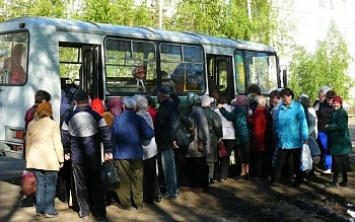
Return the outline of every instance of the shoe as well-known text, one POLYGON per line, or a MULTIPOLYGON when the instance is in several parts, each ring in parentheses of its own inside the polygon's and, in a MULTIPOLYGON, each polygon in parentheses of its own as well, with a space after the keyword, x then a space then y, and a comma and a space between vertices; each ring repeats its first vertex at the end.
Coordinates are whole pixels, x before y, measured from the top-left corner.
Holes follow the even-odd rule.
POLYGON ((332 182, 326 186, 329 188, 334 188, 339 187, 339 184, 337 183, 332 182))
POLYGON ((205 191, 205 189, 203 188, 193 188, 193 191, 197 193, 200 193, 205 191))
POLYGON ((272 182, 271 185, 273 187, 279 187, 279 183, 277 182, 272 182))
POLYGON ((143 210, 143 206, 138 206, 137 205, 136 210, 141 211, 143 210))
POLYGON ((347 212, 352 218, 355 218, 355 211, 350 209, 348 209, 347 212))
POLYGON ((163 198, 169 200, 176 199, 177 197, 177 195, 172 195, 167 194, 163 195, 163 198))
POLYGON ((186 186, 181 186, 180 189, 182 191, 189 191, 193 188, 186 186))
POLYGON ((223 183, 225 180, 226 179, 220 179, 219 182, 223 183))
POLYGON ((45 214, 42 212, 38 212, 37 211, 36 216, 41 217, 45 217, 45 214))
POLYGON ((160 203, 162 198, 160 197, 162 196, 159 196, 155 198, 154 201, 154 202, 159 203, 160 203))
POLYGON ((85 221, 89 220, 89 216, 84 216, 80 217, 81 219, 85 221))
POLYGON ((344 182, 339 183, 339 186, 344 187, 348 187, 348 182, 346 181, 342 181, 344 182))
POLYGON ((44 218, 55 218, 59 216, 59 213, 55 213, 57 214, 44 214, 44 218))
POLYGON ((323 174, 327 174, 328 175, 332 174, 331 169, 329 169, 324 171, 323 170, 323 174))
POLYGON ((103 216, 97 216, 96 219, 98 221, 107 221, 107 218, 103 216))
POLYGON ((120 209, 128 211, 132 211, 133 209, 133 207, 129 205, 121 205, 117 204, 117 207, 120 209))

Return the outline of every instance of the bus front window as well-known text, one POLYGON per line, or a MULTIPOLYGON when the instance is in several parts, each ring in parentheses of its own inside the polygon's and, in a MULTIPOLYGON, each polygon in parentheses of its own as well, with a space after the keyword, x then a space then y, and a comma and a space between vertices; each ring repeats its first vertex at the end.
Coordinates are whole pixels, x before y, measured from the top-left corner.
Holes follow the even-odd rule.
POLYGON ((253 84, 257 84, 260 86, 262 94, 266 94, 270 93, 273 89, 278 88, 277 83, 278 82, 277 77, 277 73, 276 54, 269 54, 265 52, 246 51, 245 55, 245 59, 246 69, 247 85, 253 84))
POLYGON ((18 33, 0 34, 0 84, 17 85, 21 85, 25 83, 27 78, 27 66, 28 36, 28 32, 20 32, 18 33))

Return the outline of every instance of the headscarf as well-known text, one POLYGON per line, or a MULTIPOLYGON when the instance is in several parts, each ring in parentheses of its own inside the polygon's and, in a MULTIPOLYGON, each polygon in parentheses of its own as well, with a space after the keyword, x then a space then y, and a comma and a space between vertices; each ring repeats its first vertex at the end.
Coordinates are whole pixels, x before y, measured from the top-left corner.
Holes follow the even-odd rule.
POLYGON ((120 114, 122 111, 122 107, 123 103, 121 97, 114 97, 107 103, 108 111, 109 109, 111 113, 116 116, 120 114))

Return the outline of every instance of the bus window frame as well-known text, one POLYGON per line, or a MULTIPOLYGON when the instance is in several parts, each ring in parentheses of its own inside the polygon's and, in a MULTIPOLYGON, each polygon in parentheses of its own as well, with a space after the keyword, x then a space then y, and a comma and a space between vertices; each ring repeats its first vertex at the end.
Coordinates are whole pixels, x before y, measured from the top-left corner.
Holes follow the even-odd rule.
MULTIPOLYGON (((143 80, 145 81, 145 86, 147 80, 153 82, 154 77, 156 78, 158 72, 156 71, 152 79, 147 79, 149 67, 153 66, 148 64, 154 64, 155 70, 157 70, 157 46, 156 42, 150 40, 121 38, 109 36, 104 39, 103 49, 104 51, 104 59, 103 64, 105 72, 104 79, 104 83, 106 90, 109 94, 116 95, 123 95, 135 93, 149 93, 149 91, 142 91, 136 90, 130 91, 129 88, 127 92, 124 88, 128 85, 123 82, 136 80, 132 73, 134 69, 140 66, 143 66, 145 70, 145 75, 143 80), (119 61, 123 61, 123 63, 118 62, 117 64, 109 63, 108 62, 111 58, 109 58, 108 53, 108 41, 125 42, 129 42, 129 56, 127 56, 127 51, 125 47, 125 57, 117 57, 113 59, 119 61), (116 74, 112 74, 112 76, 108 76, 108 67, 119 67, 132 68, 130 73, 124 76, 117 76, 116 74), (135 43, 150 44, 153 46, 152 50, 148 50, 148 53, 145 52, 146 47, 143 47, 143 51, 134 51, 134 45, 135 43), (136 52, 142 53, 145 57, 142 59, 138 59, 140 58, 136 57, 135 58, 136 52), (109 80, 114 83, 114 86, 109 86, 109 80), (149 58, 151 53, 153 53, 154 57, 153 59, 149 58), (119 90, 111 90, 116 88, 119 90)), ((137 84, 136 87, 129 87, 133 89, 138 89, 137 84)), ((124 52, 122 51, 114 50, 117 52, 124 52)), ((156 89, 156 86, 152 86, 152 88, 156 89)), ((134 85, 133 83, 129 85, 134 85)))
MULTIPOLYGON (((11 43, 11 52, 9 56, 5 58, 4 57, 4 61, 1 65, 0 70, 1 73, 0 78, 0 86, 21 86, 26 85, 26 84, 28 80, 28 74, 29 54, 30 38, 30 34, 28 30, 15 30, 17 31, 4 32, 0 32, 0 36, 11 35, 13 34, 18 35, 23 35, 24 32, 26 35, 26 37, 23 37, 28 41, 16 42, 12 40, 17 37, 11 37, 11 41, 7 41, 7 42, 11 43), (5 62, 7 59, 11 59, 12 55, 13 57, 14 47, 19 44, 23 45, 25 46, 23 46, 25 50, 22 49, 21 61, 22 59, 26 59, 25 66, 24 68, 20 63, 22 69, 24 73, 24 77, 25 77, 24 81, 20 83, 11 83, 9 77, 10 79, 10 68, 8 68, 8 74, 7 72, 8 78, 8 82, 3 82, 3 74, 6 69, 4 68, 5 62), (23 56, 23 55, 25 51, 25 56, 23 56)), ((2 42, 0 37, 0 46, 2 42)))
MULTIPOLYGON (((159 45, 159 63, 160 71, 167 71, 162 69, 162 64, 167 63, 174 64, 178 62, 179 64, 175 65, 173 70, 170 74, 170 80, 175 84, 175 90, 178 89, 173 93, 180 94, 185 94, 189 92, 193 92, 198 94, 202 94, 206 92, 207 84, 207 72, 206 67, 207 59, 205 53, 204 47, 202 45, 190 44, 171 42, 161 42, 159 45), (194 87, 193 82, 188 83, 186 80, 187 73, 185 72, 188 70, 187 65, 191 65, 195 68, 197 66, 203 67, 202 68, 201 72, 203 76, 202 80, 202 84, 196 86, 202 88, 195 90, 187 87, 192 86, 194 87), (180 47, 180 61, 174 60, 161 59, 162 54, 162 47, 166 45, 171 46, 175 46, 180 47), (193 47, 200 49, 200 61, 187 61, 187 58, 193 58, 195 54, 186 57, 187 50, 183 50, 188 47, 192 48, 193 47), (175 72, 179 66, 184 66, 183 82, 180 82, 177 78, 180 76, 173 77, 175 72), (178 81, 174 81, 174 77, 175 78, 178 81)), ((202 79, 199 76, 198 79, 202 79)), ((163 53, 166 54, 168 53, 163 53)))

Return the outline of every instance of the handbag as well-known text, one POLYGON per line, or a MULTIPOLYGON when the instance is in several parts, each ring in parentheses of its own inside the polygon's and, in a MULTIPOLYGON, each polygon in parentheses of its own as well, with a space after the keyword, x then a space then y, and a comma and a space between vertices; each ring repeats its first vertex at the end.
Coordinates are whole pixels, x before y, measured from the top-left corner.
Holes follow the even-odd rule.
POLYGON ((218 145, 219 157, 223 158, 227 156, 228 156, 228 152, 222 140, 220 140, 218 145))
POLYGON ((22 174, 22 177, 20 182, 21 186, 20 194, 25 195, 31 195, 35 193, 36 189, 36 179, 34 174, 32 171, 24 170, 22 174))
POLYGON ((102 167, 102 174, 103 186, 106 191, 112 191, 119 188, 120 184, 120 173, 118 167, 115 166, 114 161, 108 161, 104 163, 102 167))

